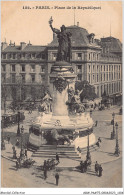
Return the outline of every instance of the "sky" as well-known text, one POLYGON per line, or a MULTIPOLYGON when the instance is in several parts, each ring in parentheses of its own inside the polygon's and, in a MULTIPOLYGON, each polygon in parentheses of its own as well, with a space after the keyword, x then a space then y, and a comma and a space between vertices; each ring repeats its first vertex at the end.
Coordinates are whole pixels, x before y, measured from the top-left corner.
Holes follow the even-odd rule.
POLYGON ((53 27, 60 29, 61 25, 70 26, 78 23, 79 21, 79 26, 86 29, 90 33, 95 33, 95 38, 99 38, 110 36, 110 31, 112 36, 117 38, 122 41, 122 1, 70 1, 72 2, 66 1, 36 1, 13 1, 9 2, 8 1, 1 2, 1 41, 5 41, 5 38, 8 43, 11 41, 18 45, 21 43, 19 42, 24 42, 28 43, 30 39, 31 44, 36 45, 45 45, 51 42, 53 35, 48 22, 52 15, 53 21, 53 27), (94 7, 101 7, 101 9, 81 9, 81 7, 89 7, 87 6, 94 7), (50 9, 39 9, 39 6, 49 6, 50 9), (23 6, 28 6, 32 9, 23 9, 23 6), (70 9, 66 9, 69 5, 70 9), (77 9, 72 9, 75 7, 77 9))

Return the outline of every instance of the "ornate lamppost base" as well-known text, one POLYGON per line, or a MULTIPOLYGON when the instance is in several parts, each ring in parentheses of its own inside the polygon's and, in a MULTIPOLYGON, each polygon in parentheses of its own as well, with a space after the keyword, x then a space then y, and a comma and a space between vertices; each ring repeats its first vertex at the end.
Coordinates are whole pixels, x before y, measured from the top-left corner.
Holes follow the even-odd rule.
POLYGON ((120 152, 119 147, 117 147, 116 146, 115 151, 114 155, 116 156, 119 156, 120 154, 120 152))
POLYGON ((90 152, 87 152, 86 159, 89 163, 90 165, 92 161, 91 162, 91 157, 90 152))
POLYGON ((20 136, 20 128, 18 128, 17 131, 17 136, 20 136))
POLYGON ((111 140, 115 139, 115 133, 111 132, 111 140))

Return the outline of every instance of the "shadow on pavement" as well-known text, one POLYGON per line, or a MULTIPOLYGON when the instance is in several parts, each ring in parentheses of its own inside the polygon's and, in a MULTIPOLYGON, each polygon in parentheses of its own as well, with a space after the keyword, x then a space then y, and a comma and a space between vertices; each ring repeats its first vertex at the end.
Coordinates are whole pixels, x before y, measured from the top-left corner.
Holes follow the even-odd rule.
POLYGON ((42 176, 37 175, 36 177, 39 178, 44 179, 44 177, 42 176))
POLYGON ((108 153, 109 156, 115 156, 114 153, 108 153))
POLYGON ((56 184, 49 182, 45 182, 48 184, 50 184, 56 186, 56 184))
POLYGON ((9 168, 9 170, 13 170, 16 171, 17 169, 13 167, 14 168, 9 168))
POLYGON ((87 171, 86 173, 89 175, 97 176, 96 173, 92 172, 94 171, 91 172, 87 171))

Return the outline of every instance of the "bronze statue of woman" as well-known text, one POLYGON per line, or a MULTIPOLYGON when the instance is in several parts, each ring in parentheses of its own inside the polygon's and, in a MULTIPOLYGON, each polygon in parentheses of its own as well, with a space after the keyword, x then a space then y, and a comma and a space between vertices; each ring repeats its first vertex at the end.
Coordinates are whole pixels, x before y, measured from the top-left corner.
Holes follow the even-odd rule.
POLYGON ((61 31, 57 29, 53 28, 52 23, 53 21, 51 16, 51 18, 49 22, 51 28, 53 32, 57 34, 58 42, 59 43, 57 57, 56 61, 63 61, 70 62, 71 56, 71 38, 69 38, 73 35, 71 33, 66 31, 66 28, 63 24, 61 27, 61 31))

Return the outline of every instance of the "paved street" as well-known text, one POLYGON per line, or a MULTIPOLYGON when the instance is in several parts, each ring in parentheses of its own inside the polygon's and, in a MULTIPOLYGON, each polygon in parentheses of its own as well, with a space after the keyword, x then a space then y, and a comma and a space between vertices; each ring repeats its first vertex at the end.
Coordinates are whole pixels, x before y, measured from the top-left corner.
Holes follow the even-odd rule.
MULTIPOLYGON (((122 185, 122 127, 122 116, 118 114, 120 108, 116 106, 108 110, 98 111, 94 111, 92 115, 94 121, 98 120, 98 126, 94 128, 94 133, 96 136, 96 138, 101 137, 102 141, 101 146, 98 150, 91 152, 92 163, 91 170, 84 174, 79 172, 75 169, 66 170, 67 167, 74 167, 80 163, 78 161, 70 160, 60 159, 59 167, 65 167, 65 169, 60 171, 60 182, 59 187, 117 187, 121 187, 122 185), (110 140, 110 136, 113 126, 111 125, 112 113, 115 112, 115 122, 118 122, 118 130, 119 144, 121 153, 119 157, 114 156, 115 146, 115 140, 110 140), (94 164, 96 160, 102 164, 103 170, 103 176, 100 178, 95 175, 94 170, 94 164)), ((41 165, 42 161, 40 158, 35 166, 28 169, 21 169, 17 171, 15 169, 15 163, 6 159, 2 158, 3 175, 2 178, 3 178, 2 187, 33 187, 55 187, 55 181, 54 174, 55 176, 55 171, 48 172, 48 179, 44 182, 43 175, 43 171, 39 170, 37 166, 41 165), (21 184, 20 180, 24 180, 21 184), (14 173, 14 179, 12 176, 14 173), (16 183, 15 179, 16 177, 16 183)), ((23 125, 25 129, 25 135, 27 135, 29 128, 30 121, 36 117, 38 113, 34 112, 30 115, 26 113, 26 119, 23 125)), ((15 126, 4 129, 4 132, 6 132, 6 135, 9 134, 15 135, 15 139, 16 137, 17 125, 15 126)), ((3 151, 4 155, 12 156, 12 152, 7 154, 7 151, 3 151)), ((87 154, 83 154, 81 159, 85 160, 87 154)), ((12 146, 6 144, 8 149, 12 146)))

